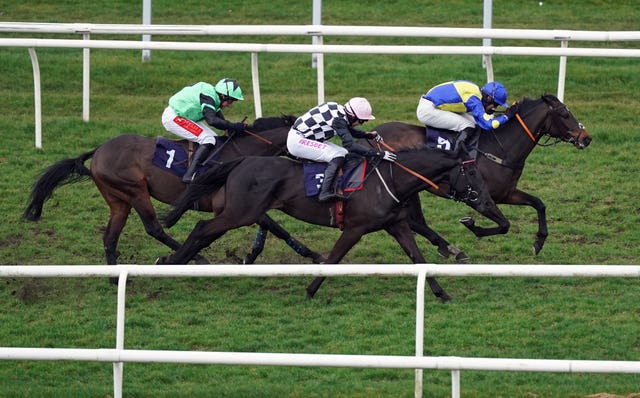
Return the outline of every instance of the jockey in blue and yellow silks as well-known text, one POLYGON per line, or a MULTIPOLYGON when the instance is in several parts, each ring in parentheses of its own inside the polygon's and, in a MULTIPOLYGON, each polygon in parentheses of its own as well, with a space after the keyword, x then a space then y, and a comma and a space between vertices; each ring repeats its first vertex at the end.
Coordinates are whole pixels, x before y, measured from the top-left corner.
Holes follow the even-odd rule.
POLYGON ((456 142, 465 141, 471 151, 471 155, 475 157, 478 138, 480 132, 478 128, 485 130, 493 130, 506 123, 510 118, 506 115, 493 116, 493 112, 498 105, 507 107, 507 90, 500 82, 489 82, 481 88, 472 82, 460 80, 440 84, 432 88, 420 98, 416 113, 419 120, 424 124, 433 127, 461 132, 456 142))

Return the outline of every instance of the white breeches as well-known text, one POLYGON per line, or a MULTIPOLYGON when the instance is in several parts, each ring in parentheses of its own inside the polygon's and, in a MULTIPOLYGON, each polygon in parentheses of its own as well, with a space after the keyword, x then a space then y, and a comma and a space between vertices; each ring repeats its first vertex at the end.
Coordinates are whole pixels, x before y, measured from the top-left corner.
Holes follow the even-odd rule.
POLYGON ((424 124, 432 127, 457 131, 461 131, 468 127, 474 127, 476 124, 473 116, 469 113, 460 114, 439 109, 430 101, 424 98, 420 98, 416 113, 419 121, 424 124))
POLYGON ((321 142, 305 138, 301 135, 295 129, 291 129, 288 134, 287 141, 287 148, 290 154, 297 157, 318 162, 329 162, 333 159, 339 157, 345 157, 348 152, 346 149, 338 145, 327 141, 321 142))
POLYGON ((177 115, 173 109, 169 106, 167 106, 162 115, 162 123, 166 130, 182 138, 201 144, 215 144, 217 135, 204 121, 195 122, 177 115))

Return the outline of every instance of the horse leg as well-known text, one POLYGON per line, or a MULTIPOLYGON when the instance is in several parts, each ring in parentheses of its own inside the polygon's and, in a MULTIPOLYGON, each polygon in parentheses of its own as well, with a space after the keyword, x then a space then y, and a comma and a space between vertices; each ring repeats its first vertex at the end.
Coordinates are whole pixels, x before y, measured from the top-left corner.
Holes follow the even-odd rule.
POLYGON ((304 257, 311 258, 314 263, 318 264, 327 260, 321 255, 311 250, 293 237, 281 226, 265 213, 259 219, 257 223, 261 226, 260 227, 253 245, 251 253, 246 256, 245 261, 246 264, 252 264, 255 259, 262 251, 266 238, 266 231, 270 232, 280 239, 285 241, 295 252, 304 257))
MULTIPOLYGON (((157 216, 148 195, 140 200, 133 200, 134 207, 140 218, 148 235, 175 251, 181 246, 180 243, 167 234, 157 218, 157 216)), ((209 261, 201 255, 196 255, 194 258, 198 264, 209 264, 209 261)))
MULTIPOLYGON (((334 245, 326 261, 329 264, 337 264, 356 243, 357 243, 367 230, 362 228, 358 229, 352 228, 345 229, 334 245)), ((312 299, 317 292, 326 277, 316 277, 308 286, 306 289, 307 295, 307 299, 312 299)))
POLYGON ((254 264, 256 258, 260 255, 264 248, 267 237, 268 230, 260 226, 257 231, 256 236, 253 242, 251 251, 245 257, 243 264, 254 264))
POLYGON ((221 214, 213 219, 209 220, 202 220, 196 223, 194 228, 185 241, 174 253, 168 256, 158 258, 155 264, 186 264, 198 254, 198 252, 211 244, 231 229, 238 228, 242 224, 229 223, 225 224, 225 219, 221 214))
POLYGON ((534 254, 537 255, 542 250, 548 234, 546 215, 546 206, 543 201, 539 198, 523 191, 516 189, 501 203, 516 205, 527 205, 532 207, 537 211, 538 221, 538 230, 536 234, 536 238, 533 245, 534 254))
MULTIPOLYGON (((393 224, 386 228, 387 232, 394 237, 414 264, 417 263, 424 263, 426 262, 418 247, 410 227, 407 221, 403 220, 393 224)), ((433 294, 443 302, 448 302, 452 299, 433 277, 426 277, 433 294)))
POLYGON ((407 206, 406 206, 409 222, 412 230, 426 238, 430 243, 438 248, 438 254, 446 259, 452 254, 454 255, 459 263, 468 261, 469 257, 464 253, 448 242, 442 237, 430 228, 429 228, 422 212, 420 198, 419 194, 414 194, 407 202, 407 206))
POLYGON ((475 234, 476 237, 480 238, 485 236, 489 236, 501 234, 506 234, 510 228, 510 223, 509 221, 495 204, 491 204, 493 205, 483 208, 481 212, 480 208, 475 207, 473 208, 487 218, 495 222, 499 226, 489 228, 479 227, 475 225, 475 220, 471 217, 464 217, 459 220, 462 224, 475 234))
POLYGON ((433 245, 438 245, 438 254, 444 258, 449 258, 450 255, 454 255, 457 263, 464 263, 468 262, 470 258, 465 252, 450 244, 437 233, 433 230, 425 223, 420 223, 413 221, 409 221, 411 229, 427 239, 431 242, 441 242, 433 245))
MULTIPOLYGON (((110 212, 109 221, 104 231, 103 238, 103 244, 107 265, 116 265, 118 256, 117 248, 119 237, 125 225, 130 213, 131 207, 127 202, 112 200, 108 202, 110 212)), ((118 283, 118 277, 110 277, 109 279, 110 283, 117 285, 118 283)))

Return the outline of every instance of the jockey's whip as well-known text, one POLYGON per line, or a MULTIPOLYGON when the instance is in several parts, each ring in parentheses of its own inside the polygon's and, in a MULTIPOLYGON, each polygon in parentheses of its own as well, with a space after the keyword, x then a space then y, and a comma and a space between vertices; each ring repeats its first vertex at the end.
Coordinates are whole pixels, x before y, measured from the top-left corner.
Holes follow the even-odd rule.
MULTIPOLYGON (((439 190, 439 186, 427 178, 416 172, 403 165, 396 161, 396 162, 393 163, 405 171, 420 179, 432 187, 437 190, 439 190)), ((395 152, 395 148, 394 150, 390 145, 386 144, 383 140, 380 140, 379 143, 381 145, 386 149, 395 152)))

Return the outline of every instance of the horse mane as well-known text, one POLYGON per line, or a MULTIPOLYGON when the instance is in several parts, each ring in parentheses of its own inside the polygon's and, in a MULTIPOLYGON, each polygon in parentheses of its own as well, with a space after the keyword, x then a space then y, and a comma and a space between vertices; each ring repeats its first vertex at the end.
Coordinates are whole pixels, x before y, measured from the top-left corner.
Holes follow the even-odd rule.
POLYGON ((283 114, 277 117, 262 117, 255 120, 253 124, 249 127, 251 131, 257 132, 261 132, 283 127, 292 126, 297 118, 298 117, 291 115, 283 114))

